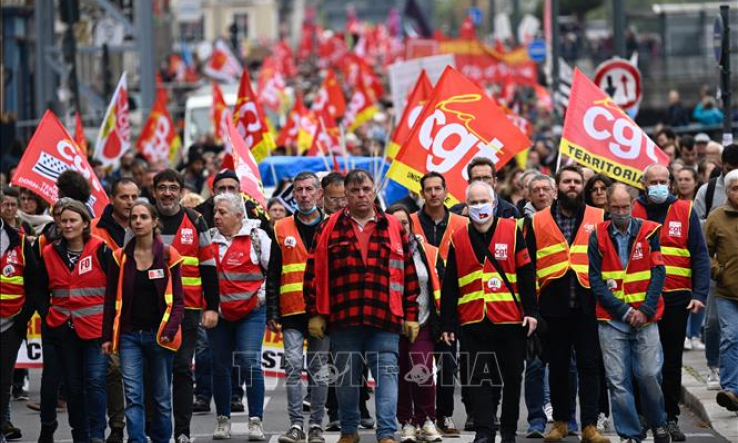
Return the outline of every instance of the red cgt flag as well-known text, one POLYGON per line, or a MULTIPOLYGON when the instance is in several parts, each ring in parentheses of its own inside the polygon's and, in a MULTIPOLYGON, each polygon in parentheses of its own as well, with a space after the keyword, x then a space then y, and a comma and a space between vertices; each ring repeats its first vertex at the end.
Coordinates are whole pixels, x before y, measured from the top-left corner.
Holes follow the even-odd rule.
POLYGON ((408 139, 395 158, 388 172, 388 176, 412 191, 420 193, 419 180, 426 172, 435 171, 445 176, 449 193, 446 204, 451 205, 463 200, 467 182, 466 166, 475 157, 481 156, 491 159, 499 169, 518 153, 531 145, 531 141, 513 125, 495 103, 477 86, 453 68, 447 66, 420 115, 408 139))
POLYGON ((161 162, 164 164, 172 163, 178 151, 181 146, 181 142, 172 118, 167 108, 167 95, 164 88, 160 89, 155 102, 151 109, 149 117, 144 126, 136 145, 140 153, 150 162, 161 162))
POLYGON ((417 80, 413 89, 409 95, 400 120, 393 134, 389 145, 387 149, 387 157, 389 161, 395 158, 400 148, 405 142, 410 134, 414 125, 426 102, 430 97, 433 90, 433 86, 426 74, 424 69, 422 70, 417 80))
POLYGON ((30 189, 52 205, 58 200, 56 180, 61 173, 68 169, 76 170, 88 180, 92 189, 92 194, 87 204, 93 216, 99 216, 109 202, 108 198, 99 180, 71 136, 52 112, 47 110, 39 124, 24 153, 11 180, 12 184, 30 189))
POLYGON ((217 82, 212 82, 213 90, 212 94, 213 98, 212 115, 214 132, 216 140, 220 143, 223 139, 223 124, 224 118, 228 115, 227 110, 228 109, 221 89, 217 82))
POLYGON ((347 108, 344 120, 342 122, 343 127, 348 131, 352 132, 370 120, 378 110, 375 104, 375 99, 370 89, 366 87, 361 80, 356 87, 347 108))
POLYGON ((257 163, 266 158, 275 147, 274 139, 267 125, 267 121, 263 110, 257 99, 252 87, 250 77, 247 69, 244 69, 241 79, 235 108, 234 121, 234 125, 244 140, 246 145, 251 151, 257 163))
POLYGON ((308 114, 308 111, 304 104, 302 94, 298 93, 294 104, 287 117, 287 121, 285 125, 282 129, 277 140, 277 146, 294 147, 297 143, 298 137, 302 118, 308 114))
POLYGON ((223 142, 225 146, 226 152, 232 156, 233 168, 240 180, 241 191, 257 202, 264 208, 266 208, 266 200, 258 167, 257 162, 247 144, 242 137, 231 119, 227 118, 223 123, 224 128, 223 131, 224 137, 223 142))
POLYGON ((346 110, 346 101, 342 90, 333 71, 328 70, 320 89, 311 107, 311 111, 320 112, 326 109, 334 119, 343 117, 346 110))
POLYGON ((75 133, 74 140, 77 145, 82 153, 86 158, 88 155, 88 148, 87 141, 84 134, 84 128, 81 116, 78 110, 75 114, 75 133))
POLYGON ((576 68, 560 144, 560 152, 581 164, 594 170, 605 174, 614 179, 642 189, 641 180, 645 167, 657 163, 667 167, 670 159, 625 112, 613 102, 611 98, 576 68))

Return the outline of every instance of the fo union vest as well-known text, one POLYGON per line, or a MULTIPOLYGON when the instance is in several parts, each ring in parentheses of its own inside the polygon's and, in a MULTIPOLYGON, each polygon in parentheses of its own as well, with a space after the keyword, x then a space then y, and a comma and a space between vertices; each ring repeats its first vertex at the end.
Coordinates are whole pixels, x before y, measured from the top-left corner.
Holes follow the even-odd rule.
MULTIPOLYGON (((689 225, 692 206, 692 201, 676 200, 670 206, 664 221, 663 227, 660 232, 660 245, 666 272, 666 278, 663 291, 668 292, 688 290, 692 290, 691 254, 688 248, 689 225)), ((647 219, 647 213, 644 205, 636 201, 632 216, 647 219)))
POLYGON ((25 235, 20 235, 21 242, 14 247, 7 249, 0 259, 0 317, 5 318, 15 317, 21 311, 25 302, 24 274, 25 264, 25 257, 23 251, 25 240, 25 235))
MULTIPOLYGON (((615 297, 636 309, 646 300, 646 294, 651 278, 651 270, 652 266, 663 264, 660 252, 651 250, 649 240, 656 232, 661 225, 645 219, 635 239, 627 266, 623 269, 617 250, 608 232, 609 221, 598 224, 596 231, 599 252, 602 256, 602 279, 615 297)), ((605 321, 611 320, 612 316, 597 302, 596 313, 598 320, 605 321)), ((660 319, 664 309, 663 298, 660 296, 657 308, 656 320, 660 319)))
POLYGON ((499 264, 511 286, 514 293, 506 286, 503 279, 486 256, 482 264, 478 261, 468 231, 474 228, 470 225, 463 229, 459 229, 453 234, 459 290, 459 298, 457 306, 459 321, 461 326, 481 322, 486 318, 496 324, 522 323, 522 315, 515 298, 518 291, 516 265, 516 235, 517 229, 515 220, 499 218, 489 246, 489 251, 499 264))
POLYGON ((103 240, 92 235, 85 245, 80 257, 72 272, 52 244, 45 246, 44 258, 49 279, 49 289, 51 293, 51 305, 46 320, 48 327, 59 327, 71 318, 75 330, 79 338, 86 340, 100 338, 102 334, 102 319, 107 277, 98 258, 98 250, 105 245, 103 240))
POLYGON ((233 238, 232 243, 221 259, 217 253, 216 260, 219 279, 220 299, 220 314, 228 321, 238 321, 246 317, 256 306, 258 302, 257 293, 264 281, 264 274, 259 263, 254 263, 251 258, 252 240, 250 235, 242 235, 233 238))
POLYGON ((570 270, 574 271, 580 284, 586 288, 590 288, 588 272, 588 245, 590 233, 594 230, 596 224, 602 222, 604 218, 604 210, 586 205, 583 218, 573 242, 570 246, 557 224, 549 207, 535 213, 532 219, 532 224, 535 236, 537 249, 536 254, 536 274, 539 293, 553 280, 563 277, 570 270))
POLYGON ((280 315, 284 317, 299 314, 305 313, 306 309, 303 295, 304 277, 308 253, 297 228, 295 219, 291 216, 277 221, 275 225, 275 236, 281 251, 282 259, 282 264, 279 293, 279 299, 280 315))

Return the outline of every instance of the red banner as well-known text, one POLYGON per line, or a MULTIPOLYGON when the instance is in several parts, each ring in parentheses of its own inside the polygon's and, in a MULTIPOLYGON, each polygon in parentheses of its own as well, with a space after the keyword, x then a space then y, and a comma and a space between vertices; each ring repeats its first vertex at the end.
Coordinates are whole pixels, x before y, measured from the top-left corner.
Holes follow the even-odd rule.
POLYGON ((390 161, 395 158, 400 148, 406 141, 426 102, 430 97, 433 90, 433 86, 426 74, 424 69, 422 70, 417 80, 413 89, 409 95, 400 120, 393 134, 389 145, 387 149, 387 157, 390 161))
POLYGON ((332 70, 328 70, 320 89, 311 107, 312 111, 320 112, 326 108, 333 118, 340 118, 344 116, 346 109, 346 101, 341 88, 336 78, 335 74, 332 70))
POLYGON ((276 142, 277 146, 283 146, 291 148, 296 146, 297 142, 302 118, 308 114, 308 111, 304 104, 302 94, 297 92, 297 94, 295 102, 287 117, 287 121, 285 125, 282 129, 276 142))
POLYGON ((166 93, 158 93, 156 100, 150 112, 149 118, 144 126, 136 145, 139 151, 149 162, 160 162, 163 164, 172 164, 176 154, 182 145, 174 123, 166 105, 167 97, 166 93))
POLYGON ((614 179, 642 189, 641 180, 645 167, 657 163, 668 167, 669 158, 626 113, 608 96, 576 68, 575 72, 560 145, 561 154, 569 157, 581 164, 614 179))
POLYGON ((449 193, 446 204, 451 205, 463 200, 467 182, 466 166, 476 156, 486 157, 492 160, 498 169, 503 166, 519 152, 529 147, 533 143, 511 123, 495 103, 476 85, 453 68, 447 67, 422 111, 407 141, 401 148, 388 172, 388 176, 412 191, 420 192, 419 181, 426 172, 435 171, 445 176, 449 193))
POLYGON ((364 85, 362 80, 356 87, 347 108, 344 120, 342 122, 343 127, 349 132, 354 131, 372 118, 377 111, 375 103, 375 98, 371 90, 364 85))
POLYGON ((252 88, 249 74, 246 68, 242 75, 235 108, 234 121, 235 126, 256 160, 258 162, 267 157, 275 145, 273 137, 267 125, 267 120, 252 88))
POLYGON ((30 189, 52 205, 58 200, 56 180, 61 173, 68 169, 76 170, 91 184, 92 194, 87 204, 91 211, 93 216, 99 216, 109 202, 108 197, 93 170, 71 136, 52 112, 47 110, 38 126, 23 155, 11 180, 11 184, 30 189))
POLYGON ((214 131, 215 137, 218 142, 221 142, 223 138, 224 118, 229 115, 227 111, 228 109, 221 89, 217 82, 213 82, 213 97, 212 114, 214 131))
POLYGON ((223 124, 224 126, 223 131, 224 137, 223 141, 226 151, 232 155, 234 165, 234 169, 240 181, 241 191, 261 205, 264 209, 267 207, 261 179, 257 163, 249 147, 242 137, 230 118, 225 118, 223 124))

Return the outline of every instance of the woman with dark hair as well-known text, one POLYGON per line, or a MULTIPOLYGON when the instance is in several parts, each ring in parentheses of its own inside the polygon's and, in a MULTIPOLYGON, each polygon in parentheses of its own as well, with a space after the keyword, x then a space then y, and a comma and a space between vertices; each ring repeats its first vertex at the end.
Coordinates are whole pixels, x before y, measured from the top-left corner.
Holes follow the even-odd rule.
POLYGON ((584 198, 587 205, 596 207, 597 208, 604 208, 607 201, 606 191, 613 183, 610 178, 602 174, 596 174, 587 181, 584 188, 584 198))
POLYGON ((60 209, 59 226, 62 238, 44 247, 41 278, 51 297, 39 310, 44 317, 44 343, 53 347, 61 364, 63 377, 67 390, 68 416, 74 442, 102 442, 105 437, 106 421, 106 386, 107 358, 101 353, 102 319, 108 265, 112 257, 112 253, 102 240, 90 234, 91 217, 84 204, 75 200, 66 200, 60 209))
POLYGON ((699 176, 696 170, 692 168, 683 168, 674 175, 674 193, 678 199, 693 201, 700 186, 699 176))
POLYGON ((433 358, 434 344, 439 335, 438 312, 440 301, 439 267, 442 273, 443 260, 438 260, 438 249, 427 243, 421 243, 422 236, 414 236, 413 225, 409 212, 405 206, 394 204, 384 212, 397 218, 407 232, 421 290, 417 300, 419 308, 418 319, 420 330, 415 341, 411 343, 407 337, 401 337, 399 345, 399 364, 397 417, 402 427, 401 434, 402 441, 440 442, 442 438, 435 425, 436 418, 435 409, 435 387, 433 379, 433 358))
POLYGON ((171 387, 174 354, 181 344, 181 324, 184 308, 181 269, 182 259, 177 250, 169 246, 165 246, 157 232, 159 220, 158 213, 153 205, 139 201, 134 204, 131 210, 129 224, 134 236, 125 247, 115 251, 110 267, 105 299, 102 351, 106 354, 119 352, 126 400, 125 411, 129 443, 147 443, 143 379, 145 366, 147 374, 151 379, 151 404, 153 408, 148 435, 153 443, 168 443, 172 435, 172 410, 171 387))
POLYGON ((36 236, 40 235, 47 224, 53 222, 53 219, 48 212, 49 206, 47 202, 42 199, 39 195, 26 188, 20 188, 20 210, 18 214, 22 220, 28 223, 32 227, 34 232, 30 235, 36 236))

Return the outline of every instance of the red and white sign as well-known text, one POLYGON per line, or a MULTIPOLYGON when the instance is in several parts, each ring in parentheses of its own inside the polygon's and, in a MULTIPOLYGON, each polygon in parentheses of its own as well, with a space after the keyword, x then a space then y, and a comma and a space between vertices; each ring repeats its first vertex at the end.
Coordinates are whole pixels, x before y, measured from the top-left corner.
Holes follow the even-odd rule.
POLYGON ((92 194, 87 204, 91 210, 93 217, 101 215, 109 201, 108 197, 99 180, 85 157, 81 152, 71 136, 58 119, 51 111, 47 110, 38 126, 23 155, 11 180, 11 184, 30 189, 52 205, 58 200, 56 180, 61 173, 68 169, 76 170, 91 184, 92 194))
POLYGON ((597 67, 594 78, 594 83, 609 95, 617 105, 626 110, 635 106, 641 101, 643 95, 641 74, 637 67, 632 64, 627 60, 616 58, 604 62, 597 67))
POLYGON ((116 167, 121 156, 130 148, 131 142, 131 131, 126 74, 127 73, 123 72, 110 103, 102 123, 95 147, 94 158, 100 160, 105 167, 112 166, 116 167))
POLYGON ((223 123, 225 127, 223 130, 223 142, 227 152, 232 154, 234 169, 240 181, 241 191, 266 208, 266 200, 257 163, 249 147, 236 128, 231 118, 225 118, 223 123))

